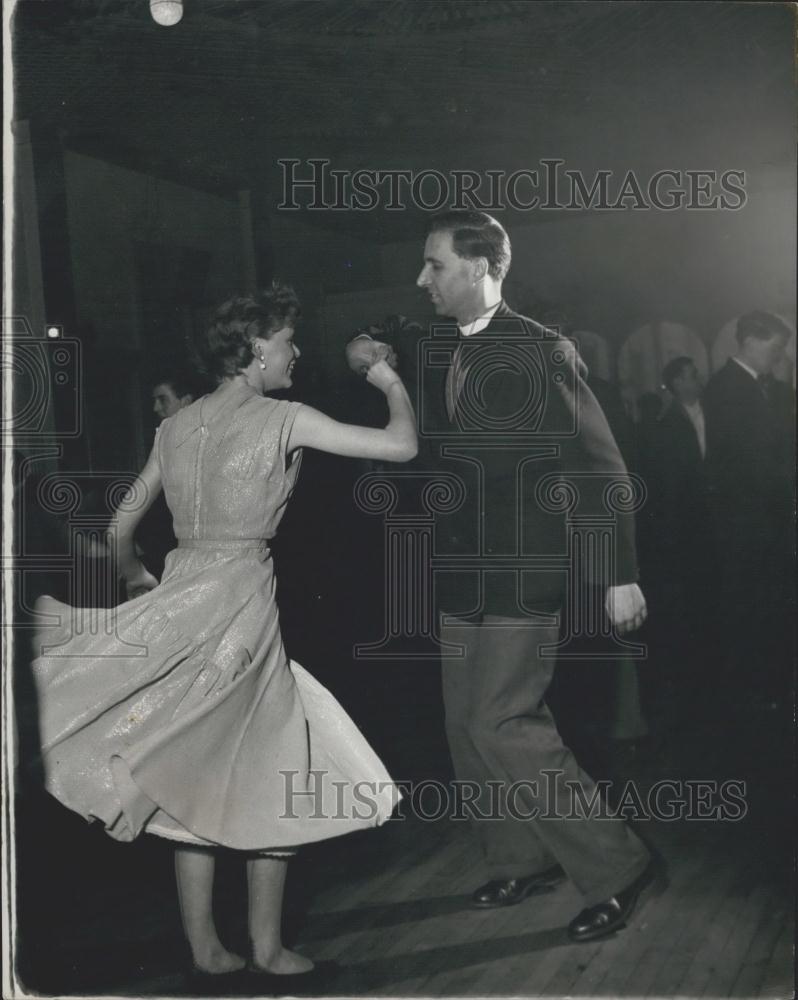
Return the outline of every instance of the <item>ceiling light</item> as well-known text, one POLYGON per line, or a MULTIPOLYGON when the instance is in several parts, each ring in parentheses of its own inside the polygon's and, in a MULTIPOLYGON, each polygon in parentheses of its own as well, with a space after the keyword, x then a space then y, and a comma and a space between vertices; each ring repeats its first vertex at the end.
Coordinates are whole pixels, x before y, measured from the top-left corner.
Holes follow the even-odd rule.
POLYGON ((157 24, 164 26, 172 26, 178 23, 182 19, 183 13, 183 5, 182 0, 150 0, 150 13, 157 24))

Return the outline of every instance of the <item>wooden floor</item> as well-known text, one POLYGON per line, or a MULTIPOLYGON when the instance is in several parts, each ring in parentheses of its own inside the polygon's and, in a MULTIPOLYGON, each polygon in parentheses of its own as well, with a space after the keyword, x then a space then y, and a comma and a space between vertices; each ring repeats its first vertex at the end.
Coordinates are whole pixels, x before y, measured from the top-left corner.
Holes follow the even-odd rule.
MULTIPOLYGON (((480 911, 469 908, 468 895, 485 878, 470 830, 463 822, 396 819, 380 830, 314 846, 294 866, 287 923, 300 951, 315 959, 336 959, 342 971, 325 993, 354 996, 452 997, 463 996, 748 997, 793 995, 792 789, 783 782, 789 772, 789 719, 762 714, 746 740, 730 731, 726 741, 707 729, 676 738, 640 757, 611 762, 617 779, 633 778, 642 791, 659 779, 746 779, 749 814, 741 822, 649 821, 637 826, 668 862, 670 887, 638 908, 629 927, 608 940, 579 946, 569 942, 564 929, 583 904, 571 883, 507 909, 480 911)), ((162 869, 136 888, 117 879, 53 913, 48 927, 50 975, 37 986, 48 995, 187 995, 180 969, 183 957, 168 877, 168 854, 146 862, 162 869)), ((234 903, 240 918, 242 885, 234 884, 220 904, 234 903)), ((98 856, 96 864, 118 865, 118 855, 98 856)), ((74 886, 86 886, 75 874, 74 886)))
POLYGON ((412 996, 730 996, 787 995, 791 976, 791 915, 782 880, 776 872, 718 832, 695 829, 670 833, 662 847, 670 869, 670 889, 643 904, 630 927, 609 940, 589 945, 570 944, 563 928, 582 906, 578 893, 570 885, 503 911, 475 911, 468 906, 468 894, 478 880, 469 830, 451 826, 441 831, 403 830, 409 870, 373 876, 328 900, 320 897, 300 936, 306 952, 316 958, 336 958, 345 968, 335 989, 355 995, 412 996))
MULTIPOLYGON (((744 997, 793 995, 793 912, 789 828, 779 829, 780 801, 789 801, 789 793, 772 774, 774 788, 768 788, 767 770, 735 756, 730 748, 705 747, 703 774, 696 753, 709 735, 705 733, 639 763, 626 761, 624 768, 642 791, 660 777, 757 776, 756 786, 747 792, 751 813, 743 822, 651 822, 641 830, 667 861, 670 884, 666 891, 645 901, 626 930, 605 941, 580 946, 568 942, 564 927, 584 904, 570 883, 506 910, 480 911, 469 908, 468 896, 482 878, 470 830, 462 823, 407 822, 384 831, 398 863, 357 876, 357 864, 348 865, 346 887, 331 887, 317 896, 300 935, 303 951, 315 958, 334 958, 344 966, 335 990, 359 996, 567 996, 744 997)), ((778 741, 775 727, 756 741, 763 760, 778 741)))

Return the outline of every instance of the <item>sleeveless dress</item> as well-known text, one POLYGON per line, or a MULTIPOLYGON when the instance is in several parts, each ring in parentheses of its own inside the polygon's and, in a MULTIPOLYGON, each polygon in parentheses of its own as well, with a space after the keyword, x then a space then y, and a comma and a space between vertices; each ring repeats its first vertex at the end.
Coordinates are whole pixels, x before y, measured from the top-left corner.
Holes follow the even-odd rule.
POLYGON ((115 608, 87 613, 46 597, 38 601, 37 659, 31 665, 38 698, 42 759, 47 789, 66 806, 90 820, 100 820, 111 837, 129 842, 143 831, 191 844, 210 844, 250 851, 278 851, 380 824, 387 819, 401 796, 378 758, 335 698, 299 665, 287 660, 280 633, 269 546, 296 482, 302 452, 289 463, 285 449, 299 403, 263 398, 248 386, 226 388, 218 409, 205 421, 206 396, 161 423, 154 445, 179 547, 169 553, 159 587, 115 608))

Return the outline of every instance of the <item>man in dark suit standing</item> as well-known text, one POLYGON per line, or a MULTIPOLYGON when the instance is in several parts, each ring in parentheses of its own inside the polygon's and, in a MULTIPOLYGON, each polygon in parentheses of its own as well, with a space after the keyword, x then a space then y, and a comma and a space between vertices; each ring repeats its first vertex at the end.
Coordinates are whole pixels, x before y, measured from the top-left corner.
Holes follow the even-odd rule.
POLYGON ((755 311, 739 318, 736 331, 737 352, 709 381, 704 398, 707 442, 707 462, 721 576, 721 607, 726 641, 724 687, 728 701, 741 707, 753 697, 775 704, 786 695, 789 652, 787 648, 792 580, 790 565, 794 544, 792 509, 794 494, 793 394, 788 387, 771 376, 791 333, 781 320, 767 312, 755 311))
MULTIPOLYGON (((648 850, 620 819, 585 814, 567 817, 565 785, 590 800, 597 788, 563 744, 544 698, 553 674, 567 574, 557 569, 556 557, 568 550, 561 477, 571 475, 581 505, 595 512, 610 480, 629 481, 606 420, 584 380, 585 371, 571 342, 507 308, 500 289, 511 260, 510 241, 502 225, 484 212, 454 211, 434 218, 429 228, 418 285, 427 290, 438 315, 453 318, 451 363, 425 373, 422 426, 430 413, 436 466, 458 472, 467 496, 457 513, 437 519, 437 547, 477 572, 441 572, 436 587, 443 641, 463 650, 462 657, 443 657, 443 685, 447 736, 458 781, 477 793, 471 812, 491 879, 472 895, 476 907, 505 907, 552 886, 566 873, 583 893, 586 907, 568 926, 572 940, 588 941, 624 927, 653 872, 648 850)), ((606 611, 619 633, 641 626, 646 604, 637 585, 632 518, 619 513, 616 526, 617 545, 601 575, 607 574, 606 611)))
POLYGON ((662 371, 663 386, 670 393, 670 400, 658 421, 656 436, 657 463, 661 466, 667 516, 678 517, 679 531, 674 524, 674 532, 679 538, 680 548, 684 532, 696 527, 703 531, 706 527, 706 519, 702 512, 706 505, 705 491, 706 423, 701 399, 702 383, 695 363, 691 357, 681 356, 671 360, 662 371), (684 524, 684 518, 689 512, 690 520, 684 524))
POLYGON ((713 693, 716 679, 710 676, 714 652, 714 601, 717 579, 712 530, 708 504, 706 466, 706 423, 702 402, 702 382, 694 359, 681 355, 668 362, 662 373, 663 386, 671 398, 654 426, 646 478, 652 527, 649 564, 643 566, 643 580, 651 605, 657 647, 663 660, 652 678, 654 688, 661 690, 652 707, 667 716, 666 722, 680 723, 700 713, 707 697, 713 693))

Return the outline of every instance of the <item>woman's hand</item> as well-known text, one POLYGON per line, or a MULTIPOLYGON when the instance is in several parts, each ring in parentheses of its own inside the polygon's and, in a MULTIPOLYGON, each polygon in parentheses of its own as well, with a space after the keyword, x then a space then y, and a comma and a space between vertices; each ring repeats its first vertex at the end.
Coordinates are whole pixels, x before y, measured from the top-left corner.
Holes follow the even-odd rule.
POLYGON ((126 577, 125 580, 126 591, 128 600, 132 600, 152 590, 159 585, 159 580, 146 570, 142 564, 139 569, 133 574, 126 577))
POLYGON ((396 372, 384 358, 373 363, 368 369, 366 373, 366 378, 368 382, 386 394, 392 385, 397 384, 401 385, 402 383, 400 378, 396 372))

